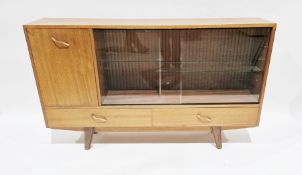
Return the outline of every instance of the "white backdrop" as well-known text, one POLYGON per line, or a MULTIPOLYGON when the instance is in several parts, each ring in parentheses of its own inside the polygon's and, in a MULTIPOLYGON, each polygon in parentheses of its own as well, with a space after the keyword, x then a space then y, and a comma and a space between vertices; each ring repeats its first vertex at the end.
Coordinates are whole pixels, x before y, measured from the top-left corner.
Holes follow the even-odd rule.
POLYGON ((25 1, 9 0, 0 0, 0 142, 0 174, 16 174, 21 172, 25 174, 81 174, 86 173, 101 174, 199 174, 208 171, 212 173, 253 174, 281 174, 299 171, 299 159, 302 155, 302 61, 300 54, 302 40, 301 29, 302 3, 298 0, 276 1, 252 0, 230 0, 226 1, 208 0, 154 0, 150 1, 142 0, 99 0, 71 1, 55 0, 47 1, 29 0, 25 1), (217 150, 210 144, 199 143, 212 141, 206 134, 192 133, 168 133, 162 134, 154 133, 106 134, 97 137, 95 142, 102 143, 122 142, 115 144, 96 144, 91 151, 82 151, 82 144, 75 144, 71 142, 81 142, 81 134, 67 131, 51 131, 45 128, 33 75, 22 27, 26 23, 42 17, 89 18, 185 18, 260 17, 270 19, 278 23, 264 103, 264 107, 260 127, 256 128, 225 132, 225 143, 222 150, 217 150), (126 144, 129 142, 139 142, 135 144, 126 144), (153 145, 149 142, 160 142, 153 145), (184 144, 178 142, 193 142, 184 144))

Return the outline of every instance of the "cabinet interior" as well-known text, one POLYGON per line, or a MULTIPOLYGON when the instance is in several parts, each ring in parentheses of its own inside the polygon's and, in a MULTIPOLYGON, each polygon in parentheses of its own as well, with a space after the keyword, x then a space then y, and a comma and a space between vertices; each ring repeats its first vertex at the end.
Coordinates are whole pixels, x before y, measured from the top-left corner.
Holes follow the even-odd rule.
POLYGON ((94 36, 101 93, 101 101, 102 105, 126 104, 193 104, 216 103, 258 103, 262 84, 264 66, 267 52, 271 29, 267 27, 260 27, 256 28, 222 28, 200 29, 93 29, 94 36))

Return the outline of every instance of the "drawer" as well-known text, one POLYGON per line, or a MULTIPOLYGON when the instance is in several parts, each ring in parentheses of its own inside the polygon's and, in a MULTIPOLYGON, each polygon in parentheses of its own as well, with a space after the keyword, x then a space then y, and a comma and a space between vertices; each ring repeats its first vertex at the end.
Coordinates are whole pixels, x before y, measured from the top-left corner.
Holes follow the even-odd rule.
POLYGON ((72 109, 46 108, 45 112, 47 121, 50 128, 86 127, 145 127, 152 126, 152 118, 150 109, 100 109, 98 108, 72 109))
POLYGON ((210 126, 257 126, 258 122, 259 108, 255 107, 249 108, 186 108, 164 109, 153 109, 153 125, 163 127, 175 127, 210 126))

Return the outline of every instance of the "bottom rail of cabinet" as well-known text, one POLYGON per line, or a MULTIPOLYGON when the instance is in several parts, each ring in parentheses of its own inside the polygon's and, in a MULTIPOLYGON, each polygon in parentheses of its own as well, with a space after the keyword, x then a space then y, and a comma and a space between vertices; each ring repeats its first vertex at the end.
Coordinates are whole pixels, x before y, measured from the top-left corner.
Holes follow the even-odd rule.
MULTIPOLYGON (((185 126, 178 127, 172 126, 174 127, 99 127, 87 126, 87 128, 93 127, 95 132, 152 132, 171 131, 210 131, 211 129, 211 127, 219 127, 217 126, 193 126, 183 127, 185 126)), ((223 131, 224 130, 240 129, 245 128, 257 127, 259 125, 255 125, 249 126, 251 125, 247 126, 218 126, 221 127, 223 131)), ((63 127, 65 128, 59 127, 51 127, 50 129, 68 130, 75 131, 84 131, 82 130, 86 127, 63 127)))

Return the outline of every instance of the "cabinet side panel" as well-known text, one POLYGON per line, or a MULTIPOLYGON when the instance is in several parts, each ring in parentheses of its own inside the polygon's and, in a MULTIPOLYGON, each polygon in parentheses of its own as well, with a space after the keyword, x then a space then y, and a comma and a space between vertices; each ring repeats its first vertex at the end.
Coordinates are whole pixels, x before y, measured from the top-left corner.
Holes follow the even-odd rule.
POLYGON ((36 29, 27 29, 28 39, 31 47, 32 59, 35 71, 36 71, 36 78, 39 84, 41 98, 45 106, 97 106, 98 102, 97 87, 95 79, 93 56, 91 39, 89 29, 36 29), (62 47, 62 42, 67 43, 68 47, 62 47))
POLYGON ((45 126, 48 127, 48 122, 46 118, 45 108, 44 105, 43 101, 41 97, 41 92, 39 86, 40 88, 39 83, 37 77, 37 73, 35 69, 34 61, 33 60, 32 51, 29 40, 28 35, 27 29, 24 26, 23 30, 24 30, 25 37, 27 44, 29 54, 30 58, 33 71, 36 85, 39 97, 42 110, 44 118, 45 126))
POLYGON ((257 122, 259 126, 261 111, 262 111, 262 107, 265 91, 267 79, 271 57, 273 46, 275 36, 276 26, 276 24, 272 29, 270 38, 269 42, 268 49, 266 56, 266 61, 264 67, 264 72, 262 84, 260 96, 260 105, 258 121, 257 122))

